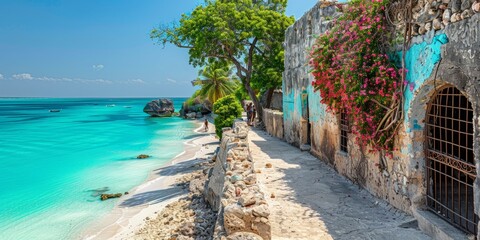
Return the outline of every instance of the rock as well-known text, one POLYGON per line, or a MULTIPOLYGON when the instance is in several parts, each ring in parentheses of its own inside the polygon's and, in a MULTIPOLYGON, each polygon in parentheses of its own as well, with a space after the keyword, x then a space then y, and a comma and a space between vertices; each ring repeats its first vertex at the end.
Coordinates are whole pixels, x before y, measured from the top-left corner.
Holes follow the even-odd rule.
POLYGON ((112 198, 118 198, 122 196, 122 193, 117 193, 115 194, 101 194, 100 198, 101 198, 102 201, 112 198))
POLYGON ((425 28, 425 24, 421 24, 419 28, 418 33, 421 35, 425 34, 427 31, 425 28))
POLYGON ((244 181, 246 185, 252 185, 256 183, 257 182, 256 177, 254 174, 250 174, 252 175, 247 176, 244 181))
POLYGON ((451 8, 453 13, 456 13, 461 11, 462 0, 451 0, 450 4, 449 5, 450 9, 451 8))
POLYGON ((470 9, 471 5, 470 0, 462 0, 461 9, 463 11, 469 9, 470 9))
POLYGON ((461 15, 458 13, 453 13, 450 19, 450 23, 451 22, 453 23, 458 21, 461 20, 461 15))
POLYGON ((262 240, 264 239, 260 236, 256 234, 249 232, 237 232, 230 235, 225 239, 230 240, 262 240))
POLYGON ((451 14, 452 14, 450 9, 446 9, 443 14, 442 19, 443 17, 443 22, 444 24, 448 24, 450 22, 451 14))
POLYGON ((425 29, 427 32, 431 30, 432 28, 432 22, 429 22, 425 24, 425 29))
POLYGON ((239 202, 242 205, 240 206, 246 207, 250 206, 256 203, 256 197, 250 194, 245 196, 240 197, 239 202))
POLYGON ((190 107, 185 101, 182 106, 182 107, 179 112, 181 117, 187 117, 187 114, 192 113, 204 115, 210 114, 212 111, 212 105, 207 99, 203 100, 199 98, 194 100, 194 105, 190 105, 190 107))
POLYGON ((244 215, 244 214, 240 206, 236 205, 231 205, 224 208, 224 224, 226 231, 227 229, 227 233, 230 231, 237 231, 243 229, 245 229, 246 225, 245 221, 240 218, 240 217, 244 215))
POLYGON ((146 105, 143 110, 146 113, 153 117, 171 117, 175 110, 173 105, 173 101, 169 99, 157 99, 159 100, 154 100, 146 104, 146 105))
POLYGON ((267 218, 270 214, 270 212, 267 205, 263 204, 264 205, 255 206, 252 210, 252 214, 257 217, 262 217, 267 218))
POLYGON ((206 115, 211 113, 211 103, 207 102, 207 100, 206 99, 204 103, 200 103, 195 105, 191 107, 189 107, 189 109, 191 108, 195 109, 193 110, 198 113, 198 112, 202 114, 202 115, 206 115))
POLYGON ((240 187, 236 187, 235 191, 236 197, 239 197, 240 196, 242 191, 240 187))
POLYGON ((230 182, 235 183, 239 181, 242 181, 243 180, 243 176, 241 175, 235 175, 231 177, 230 182))
POLYGON ((471 9, 476 13, 480 12, 480 2, 476 2, 472 4, 472 8, 471 9))
POLYGON ((197 112, 196 114, 196 118, 202 118, 203 116, 203 114, 201 112, 197 112))
POLYGON ((189 112, 191 113, 187 113, 186 116, 185 114, 186 118, 191 119, 195 119, 196 117, 196 112, 189 112))
POLYGON ((130 193, 128 192, 124 192, 124 195, 128 195, 130 193))
POLYGON ((271 168, 274 166, 270 163, 266 163, 265 167, 267 168, 271 168))
POLYGON ((442 28, 442 24, 440 20, 439 19, 435 19, 432 24, 433 25, 433 29, 436 30, 440 30, 442 28))
POLYGON ((461 15, 461 18, 462 20, 470 17, 474 15, 475 14, 473 10, 469 9, 464 11, 463 11, 461 15))
POLYGON ((276 193, 271 193, 271 196, 269 197, 274 198, 276 197, 275 194, 276 193))
POLYGON ((190 223, 187 223, 183 224, 180 228, 180 232, 182 235, 189 236, 193 236, 195 234, 194 227, 195 227, 194 223, 188 222, 190 223))
POLYGON ((136 157, 138 159, 145 159, 150 157, 150 156, 145 154, 141 154, 136 157))

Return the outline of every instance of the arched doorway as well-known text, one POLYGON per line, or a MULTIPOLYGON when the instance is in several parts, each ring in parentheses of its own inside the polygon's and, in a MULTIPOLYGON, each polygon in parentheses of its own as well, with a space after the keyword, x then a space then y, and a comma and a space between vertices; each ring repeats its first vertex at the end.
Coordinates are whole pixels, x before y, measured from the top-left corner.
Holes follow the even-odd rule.
POLYGON ((471 103, 458 89, 452 86, 445 86, 437 90, 428 106, 425 127, 426 132, 425 137, 426 176, 427 186, 427 207, 441 217, 465 231, 476 234, 478 218, 474 212, 474 197, 473 186, 476 176, 476 170, 473 149, 474 134, 473 129, 473 111, 471 103))

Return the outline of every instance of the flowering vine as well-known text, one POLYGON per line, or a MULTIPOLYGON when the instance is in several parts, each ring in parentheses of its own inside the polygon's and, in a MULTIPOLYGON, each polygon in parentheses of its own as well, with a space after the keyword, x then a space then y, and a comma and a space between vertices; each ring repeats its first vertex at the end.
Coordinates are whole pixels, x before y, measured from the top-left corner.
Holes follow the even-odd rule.
POLYGON ((351 131, 355 134, 357 143, 364 146, 370 144, 372 152, 384 151, 389 155, 393 151, 394 139, 400 121, 403 117, 402 102, 404 86, 402 82, 404 71, 397 69, 383 48, 384 45, 391 35, 385 18, 386 0, 352 0, 344 9, 343 14, 334 23, 333 28, 318 37, 310 53, 310 64, 315 81, 311 82, 315 90, 320 92, 322 103, 327 105, 329 111, 336 112, 342 110, 346 111, 350 118, 351 131))

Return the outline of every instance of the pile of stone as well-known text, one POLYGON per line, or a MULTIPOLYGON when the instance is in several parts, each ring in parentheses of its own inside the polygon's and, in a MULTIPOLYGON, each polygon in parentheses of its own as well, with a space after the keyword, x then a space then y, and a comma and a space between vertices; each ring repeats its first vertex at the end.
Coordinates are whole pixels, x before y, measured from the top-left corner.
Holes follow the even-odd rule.
POLYGON ((178 185, 189 190, 189 195, 181 199, 166 206, 162 212, 158 213, 155 219, 146 218, 146 225, 135 234, 135 239, 160 239, 193 240, 203 240, 212 239, 215 223, 218 215, 213 211, 203 197, 203 189, 207 176, 208 171, 204 170, 210 168, 207 163, 200 167, 204 169, 199 170, 185 176, 178 180, 178 185))
POLYGON ((431 30, 440 30, 445 28, 448 24, 457 22, 468 18, 480 12, 480 0, 419 0, 415 7, 413 9, 413 22, 416 22, 412 27, 412 35, 422 35, 431 30))
POLYGON ((236 122, 232 130, 224 131, 220 148, 216 156, 215 165, 209 174, 209 178, 205 190, 205 197, 214 209, 218 209, 218 217, 216 223, 213 239, 262 239, 267 240, 271 239, 271 228, 269 218, 270 212, 264 194, 258 186, 254 162, 250 154, 248 143, 248 125, 244 122, 236 122))

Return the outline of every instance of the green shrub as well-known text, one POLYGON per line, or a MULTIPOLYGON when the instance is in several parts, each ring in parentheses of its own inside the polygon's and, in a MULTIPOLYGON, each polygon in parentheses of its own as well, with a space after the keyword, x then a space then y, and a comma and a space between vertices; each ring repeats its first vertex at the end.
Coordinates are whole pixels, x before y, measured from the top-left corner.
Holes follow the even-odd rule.
POLYGON ((242 109, 240 104, 233 95, 229 95, 219 99, 214 103, 214 113, 217 115, 214 122, 216 129, 216 133, 221 139, 222 135, 222 128, 227 127, 231 127, 235 119, 241 117, 242 109))

